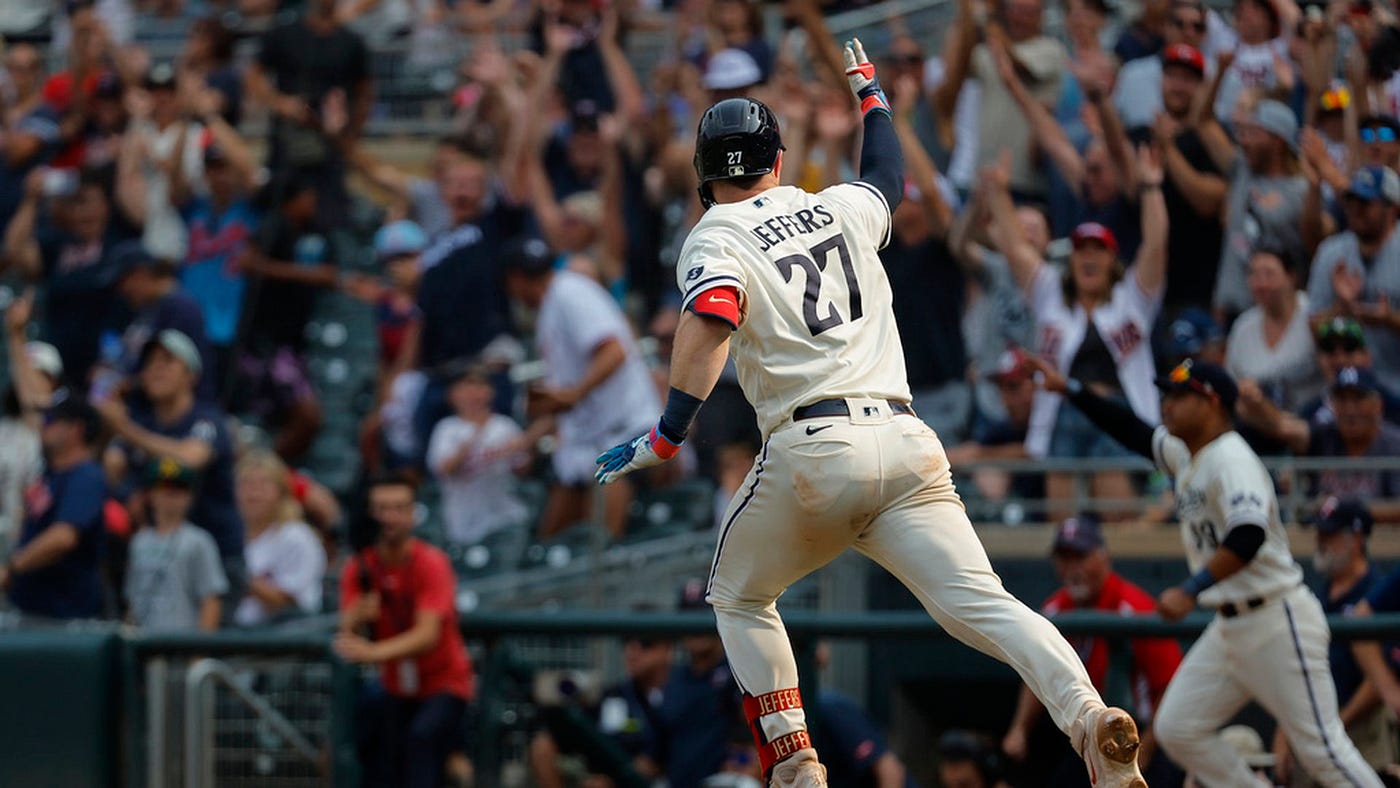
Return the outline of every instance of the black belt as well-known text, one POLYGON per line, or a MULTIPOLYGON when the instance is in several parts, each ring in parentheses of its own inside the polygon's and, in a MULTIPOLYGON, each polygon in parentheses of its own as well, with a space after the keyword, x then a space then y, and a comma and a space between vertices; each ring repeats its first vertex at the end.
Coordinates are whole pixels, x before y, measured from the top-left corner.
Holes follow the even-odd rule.
MULTIPOLYGON (((793 413, 793 421, 797 421, 814 418, 850 416, 849 405, 845 399, 827 399, 797 408, 793 413)), ((916 415, 910 404, 888 400, 886 402, 894 414, 916 415)))
POLYGON ((1263 606, 1268 600, 1262 597, 1252 597, 1240 603, 1226 603, 1221 605, 1217 610, 1221 615, 1227 618, 1232 618, 1244 613, 1250 612, 1263 606))

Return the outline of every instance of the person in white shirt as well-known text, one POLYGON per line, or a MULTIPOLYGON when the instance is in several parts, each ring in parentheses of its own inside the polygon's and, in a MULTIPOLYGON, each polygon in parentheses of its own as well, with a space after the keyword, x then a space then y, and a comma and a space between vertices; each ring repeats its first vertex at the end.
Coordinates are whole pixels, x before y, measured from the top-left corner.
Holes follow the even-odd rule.
POLYGON ((323 581, 327 564, 325 551, 315 531, 303 521, 304 514, 290 487, 290 470, 273 452, 262 450, 248 452, 235 469, 235 495, 240 514, 245 524, 245 556, 248 574, 248 592, 235 611, 234 622, 240 626, 258 626, 289 615, 316 613, 320 611, 323 581))
POLYGON ((432 431, 427 454, 428 467, 439 482, 447 537, 456 544, 474 545, 493 532, 522 525, 528 516, 526 506, 516 494, 513 475, 528 462, 527 439, 519 426, 511 418, 491 411, 496 391, 482 368, 470 368, 450 384, 446 395, 455 414, 440 421, 432 431))
POLYGON ((1280 407, 1295 412, 1322 392, 1323 380, 1315 359, 1308 295, 1297 287, 1300 260, 1285 245, 1267 243, 1254 249, 1248 264, 1248 283, 1255 305, 1241 314, 1232 327, 1227 342, 1225 367, 1234 378, 1255 381, 1280 407))
MULTIPOLYGON (((616 302, 598 282, 577 272, 554 269, 555 258, 542 240, 530 239, 515 243, 503 254, 507 293, 518 303, 537 312, 534 343, 546 369, 542 387, 531 391, 532 408, 541 415, 554 418, 558 442, 552 457, 556 480, 539 527, 539 538, 549 538, 570 524, 589 518, 596 456, 635 433, 649 429, 661 402, 628 321, 616 302)), ((614 539, 623 535, 633 492, 629 481, 603 489, 604 524, 614 539)))
MULTIPOLYGON (((1134 262, 1126 267, 1119 258, 1117 238, 1107 227, 1090 221, 1077 226, 1071 236, 1073 250, 1064 273, 1045 262, 1040 251, 1027 241, 1012 204, 1004 168, 990 168, 985 172, 991 189, 990 206, 1013 277, 1025 293, 1036 322, 1037 353, 1061 371, 1079 378, 1104 396, 1127 403, 1140 418, 1156 422, 1159 401, 1152 383, 1155 370, 1149 337, 1164 294, 1168 219, 1162 191, 1163 170, 1155 152, 1143 147, 1137 163, 1143 237, 1134 262)), ((1070 458, 1127 456, 1127 450, 1093 428, 1076 409, 1061 407, 1061 397, 1041 390, 1034 399, 1025 447, 1029 456, 1070 458)), ((1135 496, 1128 474, 1119 470, 1096 473, 1091 484, 1095 498, 1127 499, 1135 496)), ((1073 496, 1074 476, 1058 472, 1047 475, 1047 497, 1063 508, 1073 496)), ((1074 513, 1067 509, 1050 514, 1066 517, 1074 513)))

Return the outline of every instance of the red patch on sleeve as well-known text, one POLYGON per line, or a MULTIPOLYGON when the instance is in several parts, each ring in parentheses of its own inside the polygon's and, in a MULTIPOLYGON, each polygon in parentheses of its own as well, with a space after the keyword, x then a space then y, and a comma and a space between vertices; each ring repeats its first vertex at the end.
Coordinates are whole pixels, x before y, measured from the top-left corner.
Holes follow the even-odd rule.
POLYGON ((689 308, 693 312, 722 319, 737 329, 740 323, 740 294, 737 288, 730 286, 719 286, 702 291, 691 303, 689 308))

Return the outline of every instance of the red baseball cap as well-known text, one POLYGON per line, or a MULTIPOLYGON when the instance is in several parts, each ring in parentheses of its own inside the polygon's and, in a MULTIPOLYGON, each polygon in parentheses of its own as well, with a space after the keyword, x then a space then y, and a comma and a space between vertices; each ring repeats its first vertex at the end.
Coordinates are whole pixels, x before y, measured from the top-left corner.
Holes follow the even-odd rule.
POLYGON ((1204 77, 1205 71, 1205 63, 1204 58, 1200 51, 1188 44, 1178 43, 1166 47, 1163 51, 1162 58, 1163 66, 1180 65, 1189 68, 1199 75, 1204 77))
POLYGON ((1100 243, 1112 252, 1117 253, 1119 249, 1118 243, 1114 234, 1108 227, 1096 222, 1085 222, 1077 226, 1071 234, 1070 238, 1074 248, 1078 248, 1085 243, 1091 241, 1100 243))
POLYGON ((1002 353, 998 360, 996 368, 988 372, 986 377, 995 382, 1014 382, 1034 376, 1034 369, 1030 365, 1030 356, 1022 349, 1014 346, 1002 353))

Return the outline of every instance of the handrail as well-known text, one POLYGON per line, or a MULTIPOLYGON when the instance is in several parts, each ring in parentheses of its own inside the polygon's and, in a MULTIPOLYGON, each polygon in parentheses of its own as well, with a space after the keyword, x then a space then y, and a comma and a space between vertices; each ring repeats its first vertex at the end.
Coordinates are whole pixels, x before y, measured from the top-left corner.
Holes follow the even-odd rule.
MULTIPOLYGON (((465 637, 477 640, 529 635, 604 636, 651 635, 679 636, 714 631, 714 615, 706 612, 644 613, 614 610, 583 611, 571 610, 555 612, 478 612, 463 617, 459 625, 465 637)), ((798 637, 861 638, 922 638, 947 636, 947 632, 922 611, 824 612, 797 610, 782 613, 787 632, 798 637)), ((152 653, 177 654, 201 653, 280 654, 329 654, 329 633, 302 632, 293 635, 242 633, 174 633, 126 638, 131 648, 152 653)), ((1080 611, 1059 615, 1050 620, 1066 636, 1099 635, 1110 637, 1195 637, 1212 621, 1212 614, 1200 610, 1177 622, 1167 622, 1154 615, 1126 616, 1110 613, 1080 611)), ((1386 613, 1365 617, 1328 616, 1328 623, 1334 638, 1343 641, 1400 635, 1400 613, 1386 613)))
MULTIPOLYGON (((982 459, 958 463, 952 467, 955 472, 979 469, 992 469, 1023 473, 1061 472, 1082 473, 1119 470, 1150 471, 1156 466, 1144 458, 1133 456, 1114 458, 1095 457, 1083 458, 1054 458, 982 459)), ((1375 471, 1400 470, 1400 457, 1312 457, 1277 455, 1269 455, 1260 458, 1265 467, 1272 472, 1375 471)))

